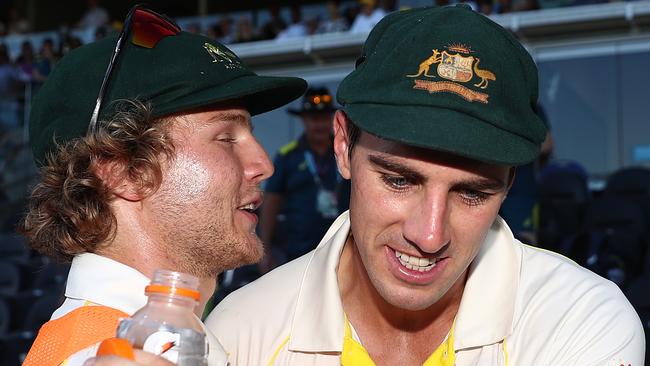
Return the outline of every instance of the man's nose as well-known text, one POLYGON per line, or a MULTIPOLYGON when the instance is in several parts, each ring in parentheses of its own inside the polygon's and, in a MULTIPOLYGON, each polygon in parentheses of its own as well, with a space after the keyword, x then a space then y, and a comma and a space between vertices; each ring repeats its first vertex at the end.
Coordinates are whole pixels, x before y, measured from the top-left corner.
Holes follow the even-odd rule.
POLYGON ((418 201, 412 209, 412 213, 405 221, 403 232, 406 240, 417 246, 422 251, 426 253, 435 253, 441 249, 450 242, 451 238, 449 225, 448 192, 439 192, 437 193, 430 193, 426 195, 425 199, 418 201))
POLYGON ((267 179, 274 173, 274 167, 268 155, 261 145, 256 140, 251 145, 250 149, 244 153, 249 156, 243 158, 245 162, 244 173, 246 178, 256 184, 258 184, 267 179))

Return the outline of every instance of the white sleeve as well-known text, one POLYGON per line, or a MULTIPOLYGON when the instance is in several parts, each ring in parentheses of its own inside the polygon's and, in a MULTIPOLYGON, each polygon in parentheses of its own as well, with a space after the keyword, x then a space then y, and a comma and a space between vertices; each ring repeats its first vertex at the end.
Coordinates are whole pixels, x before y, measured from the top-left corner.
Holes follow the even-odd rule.
POLYGON ((645 350, 645 338, 642 324, 636 312, 616 285, 610 283, 610 286, 605 286, 595 291, 599 296, 575 304, 572 311, 573 315, 567 316, 556 338, 554 347, 557 352, 550 365, 601 366, 644 366, 645 350))

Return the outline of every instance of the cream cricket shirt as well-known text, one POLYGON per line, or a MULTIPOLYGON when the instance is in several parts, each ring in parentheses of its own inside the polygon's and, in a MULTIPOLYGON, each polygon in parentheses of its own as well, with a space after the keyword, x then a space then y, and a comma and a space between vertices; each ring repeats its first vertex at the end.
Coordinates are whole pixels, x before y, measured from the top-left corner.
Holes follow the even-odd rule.
MULTIPOLYGON (((567 366, 608 365, 642 366, 645 349, 642 325, 635 311, 616 285, 558 255, 521 244, 516 240, 503 220, 499 217, 492 226, 481 250, 471 266, 452 336, 456 365, 567 366)), ((340 254, 350 229, 347 211, 337 219, 314 251, 269 273, 260 279, 232 294, 219 304, 206 321, 206 326, 214 332, 228 354, 231 366, 289 365, 294 366, 340 366, 346 330, 346 323, 338 290, 336 271, 340 254)), ((440 346, 432 343, 431 353, 440 346)))
MULTIPOLYGON (((144 290, 151 280, 140 272, 128 266, 108 258, 94 254, 87 253, 76 256, 73 260, 67 281, 65 295, 66 299, 60 308, 53 313, 52 319, 56 319, 81 306, 104 305, 121 311, 128 314, 132 314, 145 305, 147 301, 144 290)), ((209 366, 227 366, 226 354, 223 349, 212 333, 206 329, 206 336, 208 340, 210 351, 208 361, 209 366)), ((76 353, 63 362, 62 366, 81 366, 87 359, 95 356, 98 344, 76 353)))

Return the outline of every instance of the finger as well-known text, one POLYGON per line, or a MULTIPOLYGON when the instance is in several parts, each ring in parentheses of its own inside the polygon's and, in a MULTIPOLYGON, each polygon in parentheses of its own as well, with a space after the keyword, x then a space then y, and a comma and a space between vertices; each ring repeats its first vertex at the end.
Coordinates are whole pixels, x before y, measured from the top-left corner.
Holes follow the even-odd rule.
MULTIPOLYGON (((84 362, 83 366, 140 366, 140 364, 134 362, 127 359, 116 356, 98 356, 100 357, 90 358, 84 362)), ((168 365, 162 364, 159 366, 166 366, 168 365)))
POLYGON ((159 356, 157 356, 151 353, 136 349, 134 350, 135 354, 135 358, 138 363, 139 364, 151 366, 175 366, 173 363, 159 356))

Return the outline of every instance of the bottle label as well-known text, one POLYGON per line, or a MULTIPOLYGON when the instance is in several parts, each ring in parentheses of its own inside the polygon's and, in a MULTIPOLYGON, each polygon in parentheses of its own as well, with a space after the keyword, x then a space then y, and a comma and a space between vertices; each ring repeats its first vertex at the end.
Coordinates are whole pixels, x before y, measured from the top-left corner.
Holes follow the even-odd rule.
POLYGON ((157 331, 147 337, 144 342, 142 349, 147 352, 159 355, 173 363, 178 364, 179 349, 180 341, 180 334, 167 331, 157 331))
POLYGON ((117 337, 126 339, 135 347, 162 357, 177 365, 190 366, 202 366, 207 365, 208 343, 205 335, 194 330, 185 328, 177 328, 167 324, 161 324, 157 322, 140 322, 136 324, 129 318, 121 321, 118 328, 117 337))

